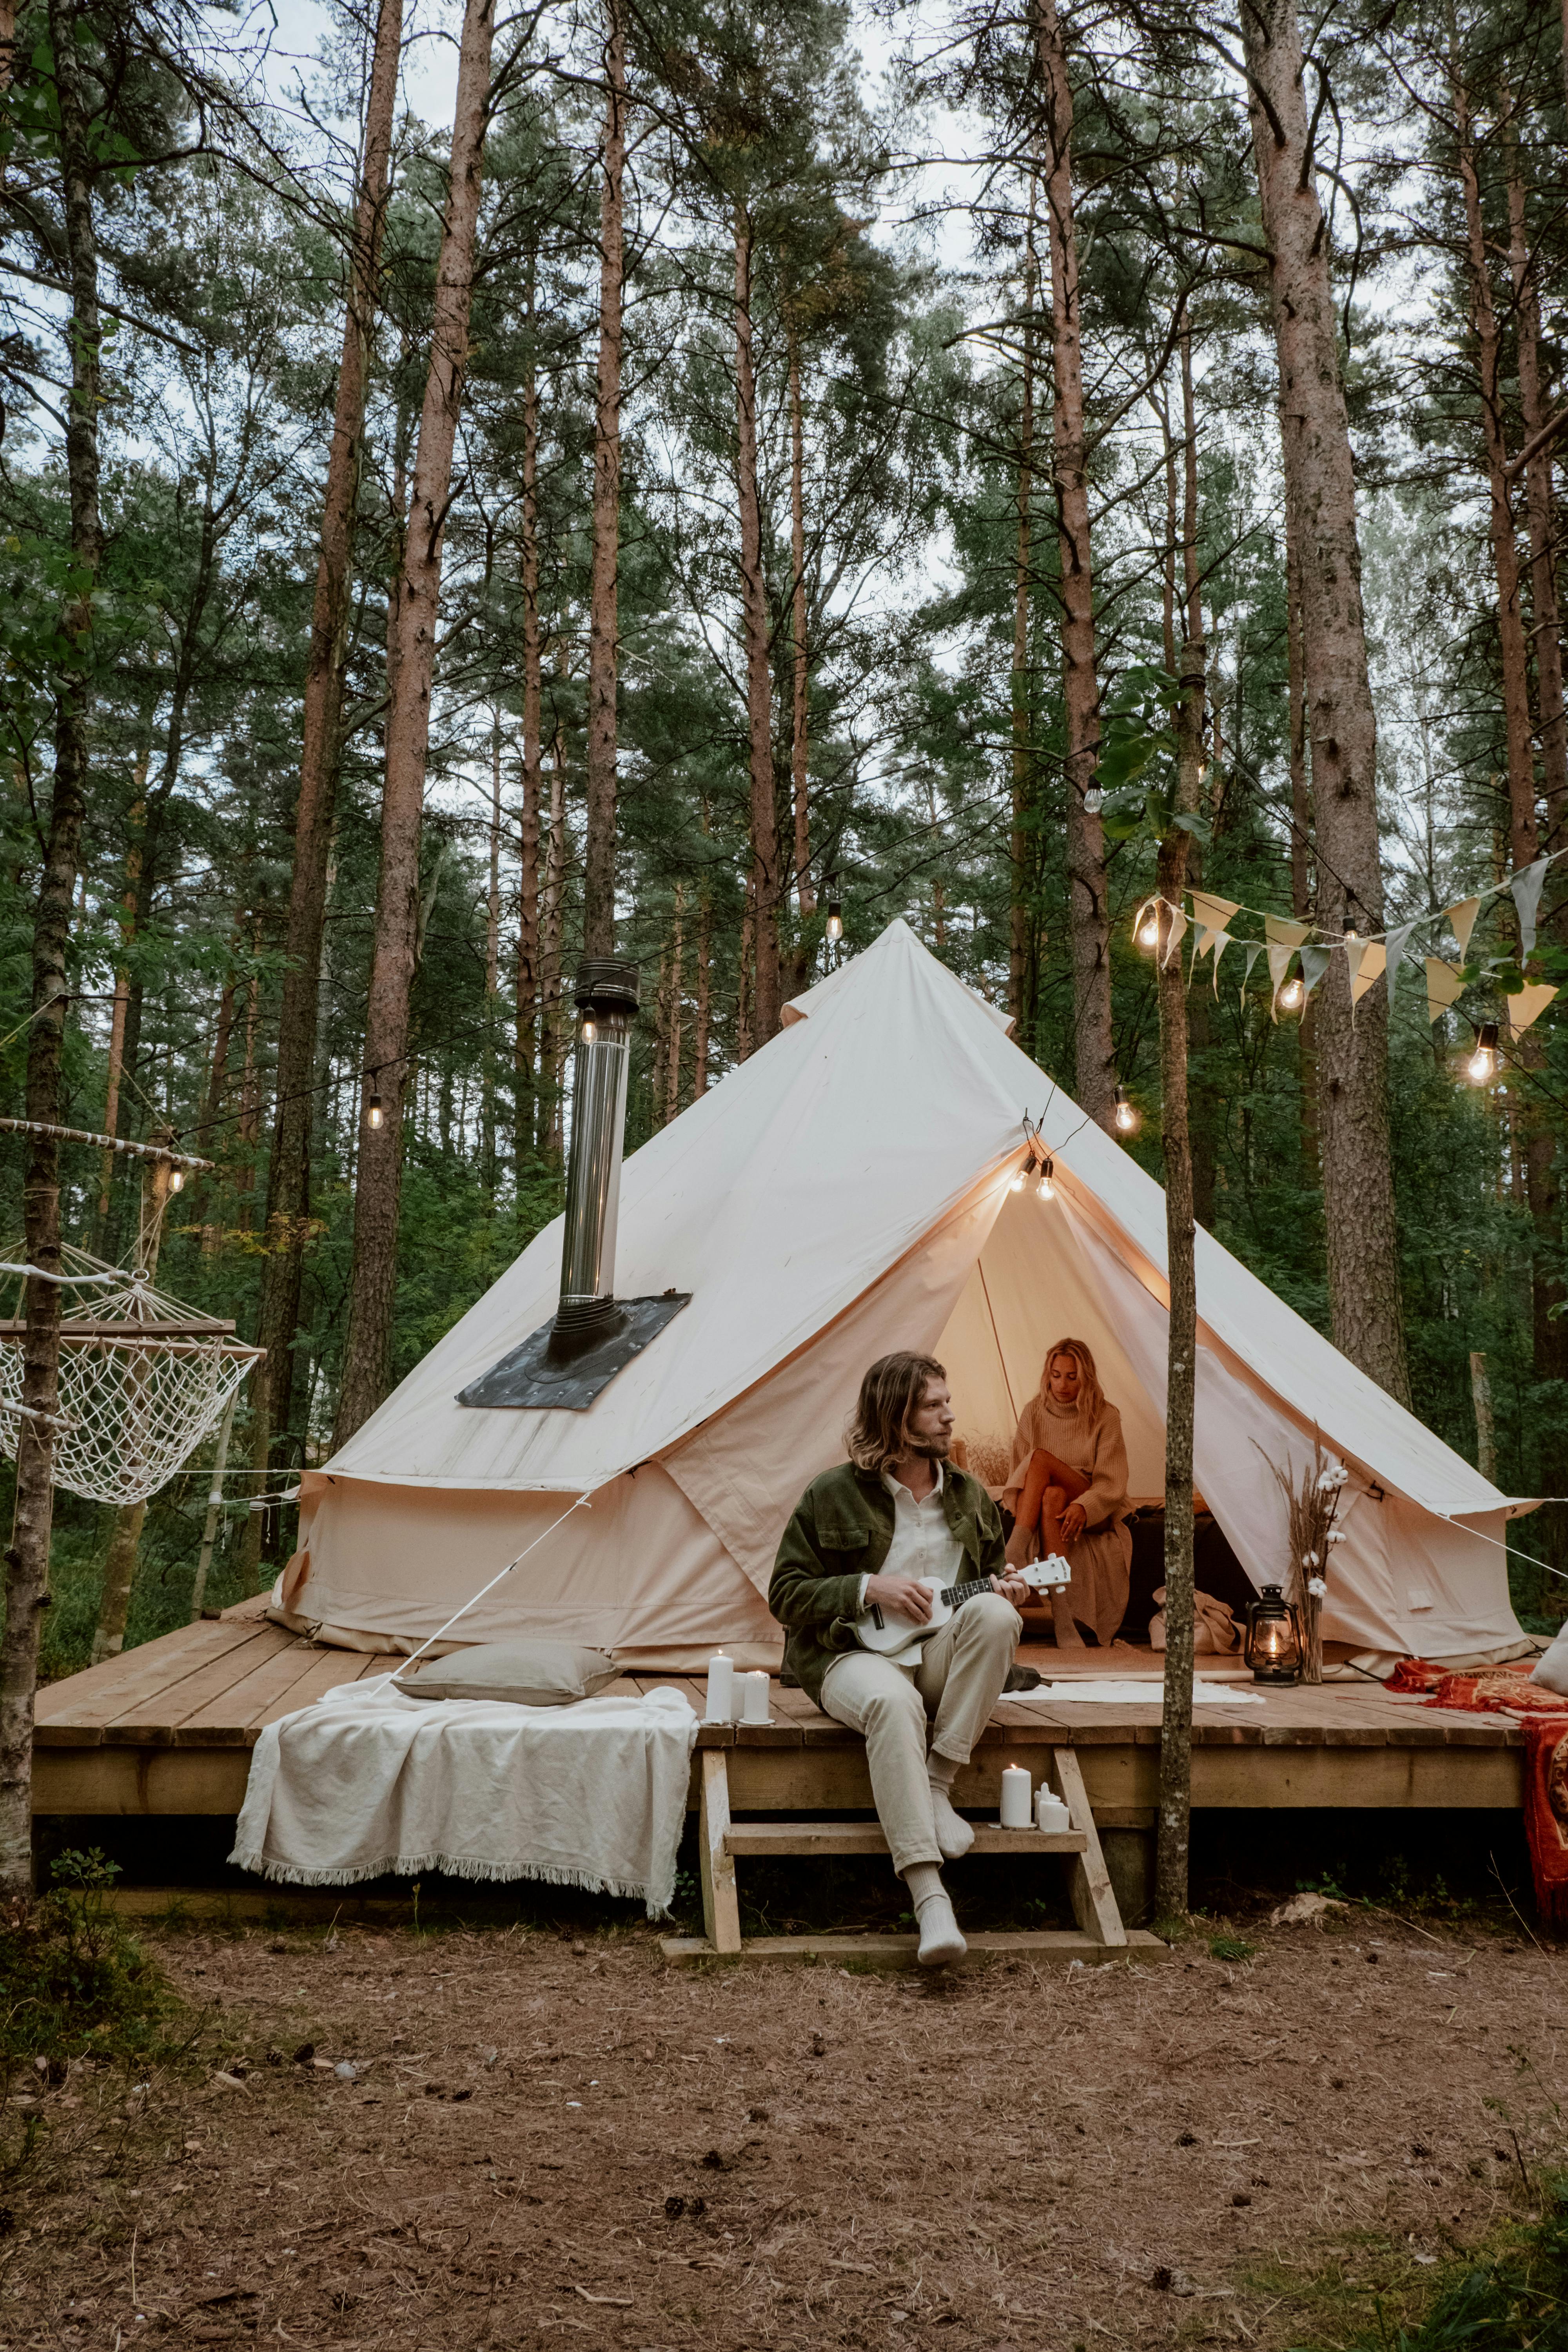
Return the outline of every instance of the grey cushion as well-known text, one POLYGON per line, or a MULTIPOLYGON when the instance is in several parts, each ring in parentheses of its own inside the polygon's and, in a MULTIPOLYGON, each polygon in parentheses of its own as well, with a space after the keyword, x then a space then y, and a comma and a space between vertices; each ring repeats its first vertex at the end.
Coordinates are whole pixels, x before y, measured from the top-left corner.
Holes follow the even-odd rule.
POLYGON ((1530 1678, 1531 1682, 1559 1695, 1568 1696, 1568 1627, 1565 1627, 1538 1661, 1530 1678))
POLYGON ((605 1652, 558 1641, 520 1638, 478 1645, 426 1665, 402 1685, 412 1695, 424 1698, 485 1699, 540 1706, 560 1706, 595 1696, 616 1676, 618 1668, 605 1652))

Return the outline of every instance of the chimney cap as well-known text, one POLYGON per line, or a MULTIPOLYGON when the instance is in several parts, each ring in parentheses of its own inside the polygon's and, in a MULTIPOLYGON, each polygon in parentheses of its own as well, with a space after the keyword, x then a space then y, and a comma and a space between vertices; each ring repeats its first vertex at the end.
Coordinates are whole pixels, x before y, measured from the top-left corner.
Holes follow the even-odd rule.
POLYGON ((637 1012, 639 1003, 640 975, 636 961, 614 957, 584 956, 579 960, 574 988, 574 1003, 579 1011, 598 1011, 605 1013, 637 1012))

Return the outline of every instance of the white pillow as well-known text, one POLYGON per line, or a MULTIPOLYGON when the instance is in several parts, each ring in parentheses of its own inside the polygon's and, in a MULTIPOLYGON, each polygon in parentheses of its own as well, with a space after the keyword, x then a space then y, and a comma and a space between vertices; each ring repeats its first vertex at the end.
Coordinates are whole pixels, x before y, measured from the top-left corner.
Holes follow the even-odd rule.
POLYGON ((563 1706, 594 1696, 617 1676, 618 1670, 612 1659, 602 1651, 557 1641, 521 1638, 474 1646, 421 1668, 400 1685, 412 1696, 434 1699, 485 1699, 538 1706, 563 1706))
POLYGON ((1565 1625, 1544 1654, 1541 1656, 1529 1680, 1558 1695, 1568 1696, 1568 1625, 1565 1625))

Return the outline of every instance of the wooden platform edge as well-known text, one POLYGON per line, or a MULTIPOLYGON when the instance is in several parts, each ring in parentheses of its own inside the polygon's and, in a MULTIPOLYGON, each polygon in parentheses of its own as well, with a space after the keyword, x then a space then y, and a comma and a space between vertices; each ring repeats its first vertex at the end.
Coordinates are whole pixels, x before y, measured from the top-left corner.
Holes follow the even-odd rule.
MULTIPOLYGON (((738 1950, 719 1953, 706 1937, 668 1937, 659 1939, 665 1960, 676 1965, 764 1963, 832 1964, 856 1971, 897 1971, 917 1968, 918 1938, 912 1935, 855 1936, 828 1934, 743 1938, 738 1950)), ((964 1966, 1003 1956, 1104 1966, 1168 1958, 1173 1948, 1147 1930, 1127 1930, 1125 1943, 1112 1948, 1080 1930, 980 1931, 970 1935, 964 1966)))

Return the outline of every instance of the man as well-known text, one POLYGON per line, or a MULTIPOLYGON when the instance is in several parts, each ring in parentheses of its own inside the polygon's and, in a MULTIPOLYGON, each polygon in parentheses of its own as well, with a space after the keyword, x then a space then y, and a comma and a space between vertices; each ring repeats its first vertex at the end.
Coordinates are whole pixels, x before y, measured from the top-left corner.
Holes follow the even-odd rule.
POLYGON ((967 1852, 974 1832, 952 1806, 951 1790, 1004 1688, 1022 1626, 1015 1607, 1027 1589, 1007 1574, 999 1509, 978 1482, 948 1464, 954 1418, 943 1368, 930 1357, 900 1352, 882 1358, 867 1370, 847 1438, 849 1460, 813 1480, 784 1532, 770 1585, 769 1608, 786 1630, 785 1665, 823 1710, 865 1736, 874 1801, 897 1871, 909 1887, 920 1929, 919 1960, 929 1967, 955 1961, 967 1950, 941 1877, 940 1863, 967 1852), (926 1624, 932 1612, 922 1576, 951 1584, 989 1576, 994 1589, 967 1601, 923 1643, 917 1664, 900 1664, 860 1646, 854 1621, 877 1604, 926 1624))

